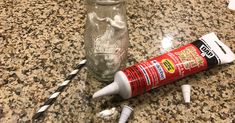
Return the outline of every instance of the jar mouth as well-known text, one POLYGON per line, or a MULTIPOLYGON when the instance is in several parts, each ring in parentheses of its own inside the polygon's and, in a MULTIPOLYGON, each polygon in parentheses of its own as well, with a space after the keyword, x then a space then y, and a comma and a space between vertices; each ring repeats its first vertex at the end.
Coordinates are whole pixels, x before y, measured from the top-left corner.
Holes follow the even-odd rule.
POLYGON ((119 4, 125 1, 126 0, 86 0, 89 2, 98 4, 103 5, 108 5, 119 4))

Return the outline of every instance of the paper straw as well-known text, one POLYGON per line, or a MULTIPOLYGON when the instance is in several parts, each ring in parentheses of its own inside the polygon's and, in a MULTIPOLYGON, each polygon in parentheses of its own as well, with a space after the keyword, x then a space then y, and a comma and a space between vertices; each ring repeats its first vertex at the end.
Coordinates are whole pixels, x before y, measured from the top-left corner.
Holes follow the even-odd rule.
POLYGON ((63 91, 66 87, 76 75, 81 69, 85 64, 86 62, 86 60, 82 60, 76 67, 67 77, 64 81, 57 89, 46 101, 41 107, 34 115, 32 118, 33 119, 37 119, 42 116, 45 111, 56 101, 56 99, 63 91))

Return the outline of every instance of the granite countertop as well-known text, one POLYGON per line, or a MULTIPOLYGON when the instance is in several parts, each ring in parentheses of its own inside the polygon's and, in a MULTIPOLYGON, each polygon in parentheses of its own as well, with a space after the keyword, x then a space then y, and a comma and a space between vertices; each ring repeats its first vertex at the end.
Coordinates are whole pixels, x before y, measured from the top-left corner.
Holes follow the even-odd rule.
MULTIPOLYGON (((86 11, 82 0, 61 0, 57 1, 41 0, 16 0, 12 1, 0 1, 0 111, 0 123, 30 122, 32 116, 69 73, 81 59, 85 56, 83 39, 85 18, 86 11)), ((134 123, 161 122, 213 122, 228 123, 235 122, 235 63, 216 67, 204 72, 180 80, 175 83, 164 86, 137 97, 122 101, 118 96, 111 96, 94 100, 90 98, 94 92, 108 84, 96 81, 88 72, 86 68, 82 69, 78 75, 50 108, 45 115, 39 122, 54 123, 66 122, 70 123, 87 122, 116 122, 118 117, 106 121, 97 117, 96 113, 108 108, 116 107, 119 113, 124 104, 134 107, 134 114, 129 118, 129 122, 134 123), (180 86, 186 83, 192 85, 191 104, 184 104, 180 86)), ((221 40, 231 48, 235 53, 235 12, 228 10, 226 0, 202 0, 198 1, 192 0, 186 0, 179 2, 168 0, 131 0, 127 2, 127 15, 130 41, 130 45, 127 66, 160 54, 162 50, 162 45, 161 41, 166 37, 171 37, 173 44, 171 49, 192 41, 209 32, 215 32, 221 40)))

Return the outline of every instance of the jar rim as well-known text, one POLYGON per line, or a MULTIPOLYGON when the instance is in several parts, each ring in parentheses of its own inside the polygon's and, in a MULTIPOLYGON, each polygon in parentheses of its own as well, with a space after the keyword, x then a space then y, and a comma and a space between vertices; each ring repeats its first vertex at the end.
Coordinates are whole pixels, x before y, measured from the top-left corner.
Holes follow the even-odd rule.
POLYGON ((126 1, 124 0, 87 0, 87 2, 92 3, 94 3, 104 5, 118 4, 126 1))

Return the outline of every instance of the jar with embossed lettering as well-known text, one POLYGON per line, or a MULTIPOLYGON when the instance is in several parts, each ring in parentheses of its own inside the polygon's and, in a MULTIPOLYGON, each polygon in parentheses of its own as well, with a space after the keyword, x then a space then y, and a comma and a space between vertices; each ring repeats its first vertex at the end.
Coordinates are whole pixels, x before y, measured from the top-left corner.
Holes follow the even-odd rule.
POLYGON ((124 66, 127 54, 128 44, 129 46, 128 32, 126 20, 125 0, 87 0, 87 13, 84 38, 85 42, 85 47, 87 62, 88 69, 90 73, 95 76, 98 80, 105 81, 112 81, 114 73, 124 66))

